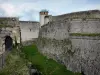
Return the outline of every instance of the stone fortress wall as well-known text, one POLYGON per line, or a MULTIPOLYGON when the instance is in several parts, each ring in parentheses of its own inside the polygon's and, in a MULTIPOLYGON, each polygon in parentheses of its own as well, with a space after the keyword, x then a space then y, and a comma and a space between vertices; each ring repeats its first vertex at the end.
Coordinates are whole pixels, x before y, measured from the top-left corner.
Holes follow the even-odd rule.
POLYGON ((45 15, 44 20, 45 20, 43 24, 46 25, 44 24, 49 24, 50 22, 63 21, 64 22, 65 21, 69 22, 69 25, 68 25, 70 29, 69 30, 70 33, 99 33, 100 31, 100 22, 99 24, 100 20, 100 11, 98 10, 91 10, 89 11, 84 11, 71 13, 62 15, 55 16, 47 15, 43 14, 45 15))
POLYGON ((8 17, 4 18, 0 18, 0 51, 3 52, 3 51, 1 50, 5 48, 3 44, 5 39, 4 36, 8 35, 13 39, 13 43, 15 43, 15 36, 18 43, 32 40, 33 41, 36 37, 37 39, 37 46, 40 52, 47 56, 48 58, 52 58, 57 61, 65 65, 67 68, 68 69, 74 72, 84 72, 84 74, 89 75, 99 75, 100 73, 100 67, 98 67, 100 60, 100 21, 100 11, 98 10, 92 10, 88 11, 76 12, 62 15, 54 16, 50 15, 49 16, 47 11, 44 11, 40 12, 40 24, 39 22, 31 21, 19 21, 18 18, 12 17, 14 18, 8 17), (73 34, 75 35, 70 35, 73 34))
POLYGON ((40 27, 39 22, 31 21, 19 21, 19 25, 21 29, 21 38, 22 42, 23 42, 34 39, 34 38, 38 38, 39 30, 40 27))
POLYGON ((72 19, 76 18, 74 19, 83 18, 100 18, 100 11, 98 10, 89 10, 87 11, 83 11, 70 13, 61 15, 53 16, 52 17, 52 21, 63 20, 69 18, 67 19, 72 19))
POLYGON ((69 33, 100 33, 100 18, 96 18, 90 19, 91 18, 87 18, 85 19, 73 19, 70 21, 69 22, 69 26, 68 24, 69 28, 69 33))
POLYGON ((5 62, 5 58, 7 56, 7 53, 8 51, 6 51, 7 49, 5 49, 5 47, 7 48, 7 45, 6 45, 7 42, 10 45, 10 47, 13 45, 10 43, 9 42, 12 42, 15 45, 15 42, 20 43, 21 42, 21 39, 20 36, 22 36, 20 35, 20 27, 19 27, 19 21, 18 18, 15 17, 0 17, 0 69, 2 69, 4 65, 4 62, 5 62), (9 42, 7 41, 6 40, 10 39, 9 42), (11 39, 10 38, 11 38, 11 39), (11 40, 12 39, 12 40, 11 40))
MULTIPOLYGON (((8 36, 12 38, 14 46, 16 42, 18 43, 22 43, 24 45, 31 44, 34 42, 35 38, 38 38, 39 29, 40 27, 39 22, 34 22, 36 21, 32 22, 34 21, 19 21, 19 19, 15 17, 0 17, 0 70, 4 65, 4 61, 6 56, 5 45, 6 41, 5 43, 5 39, 9 39, 5 37, 8 36), (26 41, 28 42, 25 42, 26 41), (24 44, 23 43, 24 41, 24 44), (29 43, 30 42, 32 43, 29 43)), ((11 41, 10 39, 9 41, 11 41)))
POLYGON ((59 40, 68 38, 68 27, 66 21, 64 24, 63 21, 57 21, 55 22, 54 22, 47 24, 43 26, 42 27, 40 30, 39 34, 40 33, 39 37, 40 36, 44 38, 46 38, 59 39, 57 40, 61 39, 59 40))
POLYGON ((54 17, 52 17, 52 21, 50 21, 46 24, 44 24, 41 28, 39 33, 39 37, 37 41, 37 46, 40 52, 47 56, 49 58, 51 58, 65 65, 67 68, 68 69, 74 72, 82 72, 86 75, 99 75, 100 73, 100 66, 99 68, 100 62, 100 27, 100 11, 98 10, 91 10, 93 11, 89 11, 73 13, 68 14, 54 17), (75 35, 69 35, 73 33, 75 35), (75 14, 77 14, 77 16, 73 15, 75 14), (73 14, 71 15, 69 14, 73 14), (69 17, 71 16, 71 18, 69 17), (89 15, 90 14, 92 15, 89 15))
POLYGON ((98 10, 91 10, 89 11, 84 11, 71 13, 62 15, 54 16, 52 18, 53 21, 61 20, 65 21, 70 22, 69 27, 70 27, 70 31, 69 29, 70 33, 100 33, 100 11, 98 10))
POLYGON ((1 44, 0 49, 2 55, 2 51, 3 52, 6 50, 2 48, 5 48, 3 46, 5 42, 5 38, 6 36, 10 36, 13 40, 13 44, 15 44, 15 40, 18 42, 16 43, 20 43, 20 39, 21 41, 20 36, 20 30, 18 18, 12 17, 13 18, 9 17, 5 17, 7 18, 4 17, 0 18, 0 40, 1 38, 0 42, 0 46, 1 44))
POLYGON ((15 40, 15 35, 18 43, 27 41, 31 41, 32 39, 32 41, 36 39, 34 38, 38 38, 39 31, 40 25, 40 23, 35 21, 18 21, 20 20, 16 17, 0 17, 0 28, 1 32, 2 32, 4 33, 0 33, 1 37, 3 36, 10 35, 13 39, 13 43, 15 40))

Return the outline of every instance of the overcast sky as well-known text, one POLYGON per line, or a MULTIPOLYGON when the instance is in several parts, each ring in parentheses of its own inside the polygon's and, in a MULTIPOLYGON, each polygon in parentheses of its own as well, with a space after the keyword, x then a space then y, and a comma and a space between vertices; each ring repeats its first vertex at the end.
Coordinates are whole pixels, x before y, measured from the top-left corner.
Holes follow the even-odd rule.
POLYGON ((57 15, 73 12, 80 11, 89 10, 96 9, 100 10, 100 0, 0 0, 0 16, 3 17, 1 16, 6 17, 6 16, 9 17, 19 17, 21 21, 22 20, 28 20, 28 21, 30 20, 35 21, 39 21, 39 11, 43 10, 41 9, 45 9, 49 10, 49 14, 56 15, 57 15))

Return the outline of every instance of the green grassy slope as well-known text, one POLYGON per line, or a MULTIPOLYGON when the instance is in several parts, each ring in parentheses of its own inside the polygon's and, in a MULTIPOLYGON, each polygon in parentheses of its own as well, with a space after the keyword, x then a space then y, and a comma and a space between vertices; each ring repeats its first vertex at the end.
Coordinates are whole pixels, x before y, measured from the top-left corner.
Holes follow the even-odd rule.
POLYGON ((36 46, 34 45, 30 46, 26 46, 21 49, 23 53, 24 51, 26 59, 28 59, 28 61, 32 62, 33 66, 34 64, 35 66, 42 74, 43 75, 82 75, 78 73, 74 73, 72 72, 67 70, 65 66, 62 65, 51 59, 47 59, 46 57, 39 53, 36 46))
POLYGON ((0 71, 0 75, 29 75, 29 69, 27 65, 27 61, 21 57, 20 56, 19 51, 16 49, 15 49, 10 52, 9 53, 7 56, 5 61, 5 65, 3 69, 1 70, 0 71))

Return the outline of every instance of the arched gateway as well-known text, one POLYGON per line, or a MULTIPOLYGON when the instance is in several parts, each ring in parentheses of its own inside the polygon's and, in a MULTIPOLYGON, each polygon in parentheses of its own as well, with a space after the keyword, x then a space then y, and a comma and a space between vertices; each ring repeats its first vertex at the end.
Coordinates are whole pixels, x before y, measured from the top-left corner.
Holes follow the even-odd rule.
POLYGON ((5 50, 11 50, 13 45, 13 39, 9 36, 5 36, 5 50))

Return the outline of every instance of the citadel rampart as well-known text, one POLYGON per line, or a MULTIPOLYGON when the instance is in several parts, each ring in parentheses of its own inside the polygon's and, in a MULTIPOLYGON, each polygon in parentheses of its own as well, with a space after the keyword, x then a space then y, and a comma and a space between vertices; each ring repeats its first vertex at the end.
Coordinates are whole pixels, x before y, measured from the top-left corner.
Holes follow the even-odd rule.
POLYGON ((63 21, 55 21, 57 22, 52 22, 45 25, 41 27, 39 36, 46 38, 57 39, 61 39, 59 40, 64 39, 68 38, 69 34, 68 36, 68 27, 66 21, 64 24, 63 21), (60 33, 60 34, 59 35, 59 33, 60 33))
POLYGON ((88 18, 85 18, 81 19, 73 19, 70 21, 68 22, 70 22, 69 24, 70 28, 69 26, 70 29, 69 32, 72 33, 100 33, 100 18, 92 18, 94 19, 88 18))
POLYGON ((38 38, 39 30, 40 27, 39 22, 31 21, 21 21, 20 20, 19 25, 21 29, 21 36, 22 42, 28 41, 29 39, 29 41, 35 39, 33 38, 38 38))
POLYGON ((69 19, 70 17, 70 19, 77 18, 77 19, 80 18, 100 18, 100 11, 98 10, 90 10, 86 11, 83 11, 70 13, 61 15, 53 16, 52 17, 52 21, 63 20, 67 18, 69 19))
POLYGON ((18 18, 12 17, 3 17, 1 18, 0 19, 0 70, 4 65, 4 64, 6 53, 5 51, 12 47, 12 44, 15 45, 15 42, 20 43, 21 41, 20 36, 21 38, 20 31, 20 30, 18 18))
POLYGON ((28 45, 33 43, 36 37, 37 39, 38 37, 39 29, 40 27, 39 22, 31 21, 19 21, 19 19, 15 17, 1 17, 0 20, 0 57, 1 55, 0 60, 0 68, 2 68, 4 64, 5 56, 6 51, 4 50, 8 50, 4 48, 9 45, 5 45, 6 43, 10 44, 10 47, 13 45, 11 44, 15 45, 17 41, 17 43, 22 43, 24 45, 28 45), (6 39, 9 41, 10 42, 6 42, 6 39), (13 40, 9 40, 9 39, 10 38, 11 39, 13 40), (9 38, 7 38, 5 37, 9 37, 9 38))
POLYGON ((76 12, 62 15, 54 16, 48 15, 48 13, 49 12, 45 11, 40 12, 40 24, 39 22, 29 21, 19 21, 18 18, 1 18, 0 21, 0 49, 3 53, 2 49, 5 50, 4 47, 6 45, 2 46, 2 43, 3 45, 5 39, 4 36, 9 35, 15 42, 15 36, 16 38, 18 43, 20 43, 20 41, 24 42, 24 44, 29 43, 30 45, 29 41, 34 42, 30 40, 35 40, 35 38, 38 38, 36 42, 37 44, 37 46, 40 52, 47 56, 48 58, 52 58, 57 61, 65 65, 67 68, 68 69, 74 72, 84 72, 84 74, 89 75, 99 75, 100 73, 100 66, 99 68, 100 62, 100 40, 100 11, 98 10, 90 10, 92 11, 88 11, 76 12))
POLYGON ((62 17, 60 20, 58 19, 52 22, 50 22, 41 27, 39 34, 39 38, 38 39, 37 44, 39 51, 45 55, 49 58, 51 58, 65 65, 67 68, 68 69, 74 72, 84 72, 84 74, 89 75, 99 75, 100 73, 100 69, 99 65, 100 59, 100 41, 100 18, 96 18, 99 16, 92 18, 74 18, 66 18, 62 19, 62 17))
MULTIPOLYGON (((12 17, 3 17, 1 18, 0 19, 0 35, 1 41, 5 41, 2 39, 5 39, 5 36, 10 36, 13 40, 13 44, 15 41, 15 36, 16 38, 17 43, 20 43, 20 30, 18 18, 12 17)), ((0 44, 1 45, 4 43, 0 44)))

